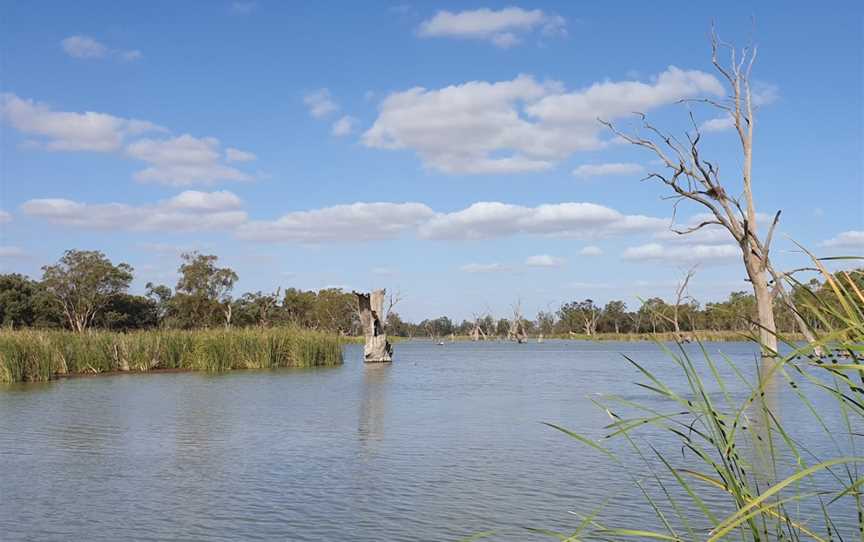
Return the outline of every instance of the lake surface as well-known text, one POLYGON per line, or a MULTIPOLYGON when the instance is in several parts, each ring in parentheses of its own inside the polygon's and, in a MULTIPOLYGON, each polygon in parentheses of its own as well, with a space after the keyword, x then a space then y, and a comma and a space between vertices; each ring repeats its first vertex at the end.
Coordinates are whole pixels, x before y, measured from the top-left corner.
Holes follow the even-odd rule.
MULTIPOLYGON (((549 341, 539 344, 406 342, 396 344, 395 361, 391 366, 364 366, 361 346, 348 346, 343 367, 305 370, 255 371, 212 375, 192 373, 89 377, 39 384, 0 386, 0 540, 206 540, 377 541, 456 540, 489 528, 497 531, 492 540, 547 540, 523 528, 569 529, 580 522, 570 511, 588 514, 611 495, 602 517, 620 526, 645 527, 656 524, 653 513, 632 482, 608 458, 539 422, 553 422, 596 437, 609 420, 590 400, 611 392, 643 403, 657 400, 632 382, 644 380, 621 358, 624 353, 682 387, 683 381, 666 354, 651 343, 549 341)), ((777 391, 778 408, 815 452, 830 450, 823 433, 804 420, 802 406, 777 391)), ((722 352, 752 375, 756 349, 745 342, 708 344, 711 352, 722 352)), ((666 436, 651 441, 671 457, 681 458, 680 446, 666 436)))

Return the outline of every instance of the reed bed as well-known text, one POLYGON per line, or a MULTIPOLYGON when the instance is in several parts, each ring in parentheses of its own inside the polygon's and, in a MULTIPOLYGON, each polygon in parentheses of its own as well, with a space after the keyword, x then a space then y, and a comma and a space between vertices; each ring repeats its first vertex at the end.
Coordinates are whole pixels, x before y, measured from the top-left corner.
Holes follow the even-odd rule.
POLYGON ((198 330, 191 331, 171 330, 156 330, 121 333, 98 331, 82 334, 64 331, 23 330, 19 331, 0 330, 0 382, 48 381, 66 375, 95 374, 121 371, 140 372, 159 370, 187 370, 217 372, 239 369, 267 369, 289 367, 307 367, 341 365, 342 361, 342 343, 339 337, 324 333, 293 328, 267 328, 260 329, 198 330))
POLYGON ((654 512, 656 528, 646 521, 638 525, 616 524, 615 518, 604 517, 602 504, 593 510, 585 510, 570 532, 529 529, 559 540, 624 540, 715 541, 731 539, 747 541, 819 541, 864 540, 864 454, 860 450, 864 426, 864 294, 848 274, 833 276, 814 258, 836 298, 829 303, 813 294, 799 309, 817 317, 823 324, 818 343, 805 345, 785 339, 784 355, 759 360, 755 378, 727 358, 717 358, 703 348, 695 356, 692 349, 661 344, 687 384, 676 389, 638 361, 624 357, 641 381, 636 384, 653 396, 650 401, 628 399, 626 395, 611 395, 592 399, 609 419, 598 439, 556 424, 546 424, 609 458, 622 478, 631 482, 654 512), (818 454, 796 438, 796 432, 804 423, 817 430, 825 441, 818 454), (810 414, 789 419, 776 406, 779 392, 792 401, 801 401, 800 410, 810 414), (680 446, 674 454, 664 454, 651 440, 660 431, 671 435, 680 446))

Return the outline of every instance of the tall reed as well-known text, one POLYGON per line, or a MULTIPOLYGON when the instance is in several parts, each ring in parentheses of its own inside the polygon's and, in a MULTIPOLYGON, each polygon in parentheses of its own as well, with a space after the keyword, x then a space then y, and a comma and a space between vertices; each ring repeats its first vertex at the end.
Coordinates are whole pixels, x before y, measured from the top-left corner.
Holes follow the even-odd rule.
POLYGON ((654 515, 656 526, 616 524, 615 518, 603 519, 603 506, 585 513, 572 531, 564 533, 531 529, 561 540, 628 540, 713 541, 732 539, 749 541, 864 540, 863 454, 857 451, 864 426, 864 294, 849 274, 831 275, 815 257, 815 264, 834 293, 834 300, 811 295, 799 309, 820 320, 824 329, 817 344, 802 344, 787 340, 781 357, 761 359, 755 378, 727 358, 717 359, 702 347, 696 355, 682 345, 664 349, 687 384, 680 390, 634 359, 624 358, 641 378, 638 385, 653 396, 648 402, 611 394, 593 402, 610 418, 601 439, 594 439, 556 424, 547 424, 605 456, 618 467, 614 470, 632 483, 654 515), (819 448, 831 451, 821 455, 795 436, 802 423, 809 423, 824 439, 819 448), (784 419, 774 402, 780 392, 799 405, 809 418, 784 419), (680 453, 664 454, 656 438, 663 431, 679 444, 680 453), (745 389, 744 398, 733 389, 745 389))
POLYGON ((247 329, 182 331, 178 330, 155 330, 134 332, 128 334, 98 331, 82 334, 63 331, 9 330, 0 331, 0 382, 45 381, 69 374, 92 374, 116 371, 145 371, 167 369, 211 371, 338 365, 342 363, 342 343, 336 335, 293 328, 247 329))

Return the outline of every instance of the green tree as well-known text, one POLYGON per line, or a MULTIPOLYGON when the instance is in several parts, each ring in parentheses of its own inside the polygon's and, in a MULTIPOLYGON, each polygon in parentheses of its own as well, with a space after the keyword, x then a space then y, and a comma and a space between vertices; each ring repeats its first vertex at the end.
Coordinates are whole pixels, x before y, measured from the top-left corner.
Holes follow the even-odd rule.
POLYGON ((313 311, 316 300, 316 295, 314 292, 304 291, 293 288, 288 288, 285 291, 282 303, 282 311, 285 318, 288 322, 294 325, 311 328, 317 327, 313 317, 313 311))
POLYGON ((156 320, 156 325, 160 326, 164 326, 173 309, 173 293, 170 287, 163 285, 156 285, 149 281, 145 287, 145 295, 153 304, 155 308, 156 320))
POLYGON ((387 315, 385 325, 387 333, 394 336, 398 336, 402 337, 409 336, 410 334, 409 324, 403 321, 399 314, 394 311, 390 311, 387 315))
POLYGON ((669 325, 672 321, 672 308, 661 298, 655 297, 647 299, 643 302, 639 310, 642 315, 640 319, 643 324, 650 323, 650 332, 655 333, 659 331, 667 331, 669 325))
POLYGON ((0 276, 0 322, 5 327, 32 326, 36 318, 35 296, 38 292, 39 284, 24 276, 19 274, 5 274, 0 276))
POLYGON ((539 332, 545 335, 550 335, 554 333, 555 321, 555 316, 552 312, 544 311, 540 311, 537 315, 536 320, 537 328, 539 332))
POLYGON ((616 333, 620 333, 623 325, 627 322, 627 308, 625 302, 618 300, 612 300, 606 304, 602 312, 600 323, 601 328, 605 331, 613 331, 616 333))
POLYGON ((239 276, 230 268, 217 267, 218 257, 214 255, 203 255, 195 252, 181 254, 183 262, 179 268, 180 278, 177 283, 174 304, 183 327, 207 326, 222 321, 226 327, 230 326, 233 309, 230 294, 239 276))
POLYGON ((124 331, 151 328, 158 325, 157 306, 154 301, 144 296, 121 293, 112 296, 109 302, 94 321, 94 326, 110 329, 124 331))
POLYGON ((359 318, 357 314, 357 303, 356 298, 353 294, 345 292, 338 288, 329 288, 321 290, 317 293, 313 307, 313 318, 321 328, 342 334, 351 333, 359 328, 359 318))
POLYGON ((591 299, 587 299, 583 301, 566 303, 562 305, 558 312, 559 320, 567 332, 572 332, 578 329, 589 335, 593 335, 595 331, 602 311, 597 307, 591 299))
POLYGON ((498 321, 494 329, 496 334, 501 337, 506 337, 510 329, 510 322, 507 318, 502 318, 498 320, 498 321))
POLYGON ((91 251, 67 250, 57 264, 43 267, 42 284, 59 302, 70 327, 75 331, 84 332, 91 326, 94 320, 108 305, 114 296, 126 292, 133 277, 133 268, 125 262, 115 265, 100 251, 91 251))

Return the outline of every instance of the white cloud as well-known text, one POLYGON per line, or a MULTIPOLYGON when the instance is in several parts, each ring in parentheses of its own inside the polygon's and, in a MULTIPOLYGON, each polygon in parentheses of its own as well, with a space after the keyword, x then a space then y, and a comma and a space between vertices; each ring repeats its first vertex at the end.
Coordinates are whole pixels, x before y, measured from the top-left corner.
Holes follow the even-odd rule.
POLYGON ((721 245, 714 245, 668 246, 657 243, 650 243, 644 245, 627 248, 622 255, 625 260, 636 261, 647 261, 677 263, 719 263, 733 261, 741 257, 740 249, 734 245, 729 244, 721 245))
POLYGON ((147 162, 149 167, 135 174, 136 179, 143 182, 155 182, 172 185, 205 184, 221 181, 243 181, 252 179, 250 175, 224 163, 255 160, 255 154, 228 147, 223 161, 219 140, 211 137, 197 138, 187 134, 165 139, 146 138, 128 141, 145 133, 164 132, 168 130, 150 122, 113 116, 105 113, 87 112, 82 113, 55 111, 45 104, 23 99, 9 93, 0 95, 0 117, 24 134, 38 136, 38 140, 29 143, 52 151, 73 151, 114 152, 124 150, 125 156, 147 162))
POLYGON ((476 263, 470 263, 472 264, 467 264, 460 267, 461 271, 469 273, 487 273, 508 271, 509 268, 499 263, 482 264, 476 263))
POLYGON ((0 94, 0 116, 22 133, 44 138, 40 145, 49 150, 58 151, 84 151, 105 152, 116 151, 122 146, 126 138, 148 132, 163 132, 167 130, 150 122, 133 119, 127 119, 90 111, 82 113, 54 111, 46 104, 23 99, 11 93, 0 94))
POLYGON ((629 115, 634 111, 646 111, 690 97, 723 94, 723 87, 714 76, 700 71, 687 71, 671 66, 649 83, 632 81, 596 83, 585 89, 567 92, 559 82, 539 83, 530 75, 521 75, 512 80, 493 83, 475 81, 434 90, 418 87, 388 95, 380 105, 378 118, 362 138, 365 146, 382 149, 414 149, 426 166, 445 173, 462 174, 511 173, 546 170, 577 151, 596 150, 609 144, 599 136, 602 128, 596 118, 614 119, 629 115))
POLYGON ((65 38, 61 42, 61 46, 66 53, 70 56, 81 59, 96 58, 101 58, 107 55, 109 50, 106 46, 91 37, 80 35, 76 35, 65 38))
POLYGON ((553 256, 546 254, 541 254, 528 257, 525 263, 527 266, 534 267, 540 267, 551 268, 563 266, 565 260, 562 258, 553 256))
POLYGON ((244 162, 253 161, 257 159, 256 155, 250 152, 243 151, 238 149, 229 147, 225 151, 225 158, 227 162, 244 162))
POLYGON ((59 198, 33 199, 22 204, 21 209, 27 215, 45 219, 51 223, 72 227, 95 230, 132 231, 195 231, 232 229, 246 221, 247 214, 239 209, 241 202, 237 196, 228 191, 210 192, 187 191, 153 205, 134 206, 120 203, 90 204, 59 198))
POLYGON ((113 56, 123 61, 132 61, 140 59, 143 56, 140 50, 131 50, 111 49, 102 43, 91 37, 83 35, 74 35, 61 40, 61 47, 66 54, 74 58, 81 59, 99 59, 113 56))
POLYGON ((601 164, 587 164, 581 165, 574 169, 572 175, 585 179, 600 176, 625 175, 634 175, 644 173, 645 169, 642 165, 634 163, 605 163, 601 164))
POLYGON ((507 48, 522 42, 520 37, 539 29, 545 36, 566 35, 566 22, 563 17, 547 14, 540 10, 526 10, 516 7, 510 7, 499 10, 491 10, 487 8, 458 12, 440 11, 431 18, 421 23, 417 34, 422 37, 439 37, 483 40, 488 41, 501 48, 507 48))
POLYGON ((699 129, 704 132, 719 132, 729 130, 735 127, 733 116, 727 114, 725 115, 708 120, 700 124, 699 129))
POLYGON ((13 246, 4 246, 0 245, 0 258, 5 259, 19 258, 25 256, 25 251, 19 247, 13 246))
POLYGON ((541 234, 585 238, 592 238, 627 232, 655 230, 669 226, 666 220, 638 215, 625 215, 613 209, 592 203, 569 203, 546 204, 535 207, 527 207, 497 202, 478 202, 461 211, 438 214, 420 227, 419 233, 422 238, 435 239, 481 239, 523 234, 541 234))
POLYGON ((163 205, 169 209, 176 209, 211 212, 242 208, 242 200, 232 192, 228 191, 201 192, 199 191, 187 190, 169 199, 164 201, 163 205))
POLYGON ((841 233, 831 239, 825 241, 821 244, 826 247, 851 248, 864 248, 864 231, 849 230, 841 233))
POLYGON ((311 115, 316 118, 322 118, 338 110, 339 106, 332 99, 328 88, 322 88, 318 90, 307 94, 302 98, 308 108, 311 115))
POLYGON ((342 117, 333 123, 331 131, 332 135, 337 136, 346 136, 352 133, 357 122, 356 118, 347 115, 342 117))
POLYGON ((580 255, 585 256, 593 257, 594 256, 599 256, 603 254, 603 250, 596 246, 587 246, 582 248, 579 252, 580 255))
POLYGON ((199 183, 208 184, 220 181, 246 181, 252 179, 249 175, 221 162, 220 142, 214 138, 197 138, 187 134, 165 140, 142 139, 129 144, 126 149, 126 155, 148 163, 149 167, 136 173, 135 178, 142 182, 151 182, 179 186, 199 183))
POLYGON ((0 224, 5 223, 11 222, 12 220, 12 215, 6 211, 0 210, 0 224))
POLYGON ((434 213, 428 206, 418 203, 357 203, 333 206, 315 210, 291 212, 273 221, 256 221, 243 225, 236 235, 242 239, 261 241, 315 243, 393 239, 432 217, 434 213))

